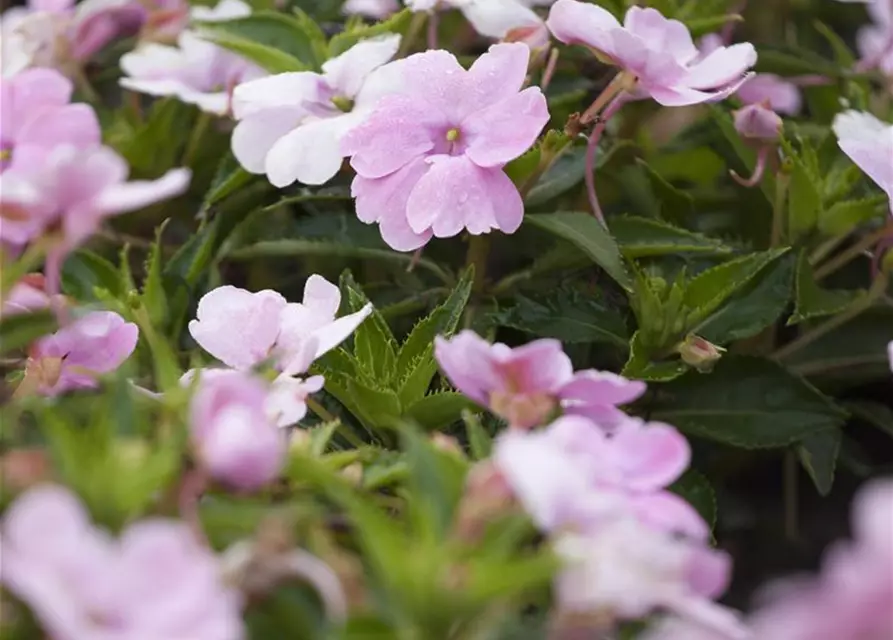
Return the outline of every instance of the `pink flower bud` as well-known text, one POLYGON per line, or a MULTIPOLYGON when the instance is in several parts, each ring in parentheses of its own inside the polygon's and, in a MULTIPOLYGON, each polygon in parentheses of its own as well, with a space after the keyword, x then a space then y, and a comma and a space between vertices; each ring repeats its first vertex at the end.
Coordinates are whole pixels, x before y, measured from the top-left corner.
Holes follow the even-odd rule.
POLYGON ((274 480, 278 475, 282 466, 287 446, 285 436, 269 418, 265 409, 268 390, 261 381, 247 374, 235 371, 219 372, 201 381, 191 404, 191 435, 199 461, 214 478, 235 488, 249 490, 256 489, 274 480))
POLYGON ((781 136, 783 125, 781 118, 764 103, 748 105, 734 112, 734 122, 737 132, 747 141, 753 141, 763 144, 776 144, 781 136))
POLYGON ((683 361, 693 367, 702 372, 709 372, 720 358, 726 350, 713 344, 700 336, 690 335, 677 347, 683 361))

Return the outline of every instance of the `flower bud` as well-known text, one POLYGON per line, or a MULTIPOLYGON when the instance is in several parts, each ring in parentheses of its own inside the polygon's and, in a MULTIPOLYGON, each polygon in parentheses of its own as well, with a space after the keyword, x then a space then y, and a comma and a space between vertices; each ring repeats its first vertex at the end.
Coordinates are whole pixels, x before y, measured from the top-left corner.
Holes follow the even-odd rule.
POLYGON ((688 335, 684 341, 676 347, 683 361, 701 372, 709 372, 722 355, 727 350, 717 346, 703 338, 695 335, 688 335))
POLYGON ((764 103, 747 105, 733 113, 735 129, 745 141, 751 141, 760 144, 776 144, 780 138, 783 127, 782 119, 764 103))
POLYGON ((241 372, 229 371, 201 380, 191 404, 191 434, 196 453, 201 463, 212 477, 237 489, 254 490, 270 482, 278 476, 283 463, 287 444, 283 434, 268 418, 264 408, 268 390, 261 381, 241 372))

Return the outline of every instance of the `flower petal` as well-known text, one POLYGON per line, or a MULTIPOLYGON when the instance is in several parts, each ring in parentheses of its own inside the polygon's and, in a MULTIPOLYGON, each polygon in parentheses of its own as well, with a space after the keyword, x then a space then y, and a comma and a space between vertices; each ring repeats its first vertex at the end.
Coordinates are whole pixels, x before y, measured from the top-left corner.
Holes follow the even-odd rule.
POLYGON ((612 31, 621 29, 621 25, 611 13, 603 8, 594 4, 579 2, 575 0, 559 0, 553 5, 546 22, 547 26, 555 37, 560 41, 566 44, 582 44, 593 48, 609 56, 613 55, 613 41, 610 35, 612 31))
POLYGON ((232 106, 234 116, 238 121, 259 110, 282 107, 300 107, 305 103, 318 102, 321 90, 322 78, 317 74, 310 72, 288 72, 257 79, 242 83, 236 86, 233 92, 232 106))
POLYGON ((324 184, 338 173, 342 165, 341 140, 347 132, 359 123, 361 115, 350 113, 336 117, 303 122, 274 143, 266 157, 265 165, 268 178, 273 185, 280 188, 285 187, 296 181, 311 185, 324 184))
POLYGON ((704 59, 689 67, 688 74, 685 85, 694 89, 721 89, 730 83, 740 80, 745 73, 756 63, 757 55, 753 45, 749 43, 741 43, 718 49, 707 55, 704 59))
POLYGON ((303 109, 295 107, 279 107, 266 109, 249 115, 237 123, 233 131, 231 142, 232 151, 238 162, 249 172, 255 174, 264 174, 266 169, 266 156, 275 143, 298 125, 305 114, 303 109))
POLYGON ((531 87, 515 95, 471 114, 461 125, 462 134, 468 137, 468 146, 465 153, 476 164, 481 167, 491 167, 502 166, 521 155, 530 148, 549 119, 549 115, 545 97, 539 88, 531 87))
POLYGON ((336 94, 343 97, 354 98, 360 91, 368 76, 377 68, 388 62, 396 54, 400 44, 401 36, 394 34, 386 34, 382 36, 362 40, 340 55, 327 61, 322 67, 323 77, 336 94))
POLYGON ((668 54, 676 61, 681 64, 687 64, 700 55, 692 40, 689 30, 682 22, 672 19, 668 19, 655 9, 633 6, 627 11, 624 21, 624 28, 648 43, 650 49, 668 54))
POLYGON ((97 210, 105 214, 117 214, 137 210, 160 201, 181 195, 187 190, 191 179, 191 172, 188 168, 171 169, 157 180, 145 180, 125 182, 113 185, 103 190, 95 202, 97 210))

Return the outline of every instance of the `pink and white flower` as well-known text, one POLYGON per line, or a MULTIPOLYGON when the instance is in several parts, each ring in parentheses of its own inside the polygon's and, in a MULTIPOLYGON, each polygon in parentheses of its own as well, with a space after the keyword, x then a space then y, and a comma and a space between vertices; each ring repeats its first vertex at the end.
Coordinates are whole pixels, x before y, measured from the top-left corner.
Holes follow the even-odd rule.
POLYGON ((321 74, 309 72, 284 73, 242 84, 234 90, 233 114, 239 122, 232 136, 232 151, 247 172, 265 174, 275 187, 285 187, 296 181, 306 184, 323 184, 336 175, 343 163, 342 138, 367 118, 382 96, 397 89, 394 66, 385 64, 398 52, 400 35, 387 35, 359 42, 348 51, 324 63, 321 74))
POLYGON ((747 105, 761 104, 767 102, 770 109, 775 112, 790 115, 795 115, 799 113, 802 107, 802 99, 800 89, 792 83, 777 75, 765 73, 760 73, 752 76, 741 85, 735 96, 747 105))
POLYGON ((513 39, 529 44, 532 48, 548 44, 548 31, 541 17, 531 8, 537 6, 550 6, 555 0, 407 0, 406 5, 414 11, 433 11, 438 9, 453 8, 460 10, 475 30, 483 36, 503 40, 515 33, 525 33, 522 37, 513 39))
POLYGON ((379 20, 383 19, 399 10, 399 5, 397 0, 347 0, 343 6, 343 13, 350 14, 360 15, 379 20))
POLYGON ((13 166, 21 155, 23 163, 58 145, 66 144, 81 149, 99 146, 101 139, 100 127, 94 110, 87 104, 70 104, 73 87, 71 81, 53 69, 36 68, 25 70, 10 78, 0 78, 0 173, 13 166))
POLYGON ((28 362, 28 375, 37 375, 39 380, 38 392, 45 395, 55 395, 71 390, 97 388, 98 376, 115 371, 132 354, 137 344, 139 332, 135 324, 127 322, 118 314, 108 311, 99 311, 86 314, 51 335, 41 338, 33 345, 28 362))
POLYGON ((665 106, 682 106, 724 99, 737 91, 748 77, 747 72, 757 61, 755 48, 749 43, 736 44, 729 47, 720 46, 704 57, 694 45, 689 29, 679 21, 668 19, 655 9, 633 6, 627 12, 622 26, 609 11, 596 5, 572 0, 558 0, 552 8, 546 24, 557 39, 567 44, 579 44, 590 48, 603 61, 618 67, 627 75, 627 84, 633 97, 650 97, 665 106))
POLYGON ((878 68, 886 75, 893 77, 893 0, 870 0, 867 4, 867 9, 873 24, 862 27, 857 35, 857 43, 862 59, 862 64, 867 67, 878 68))
POLYGON ((833 121, 833 130, 838 139, 838 145, 850 159, 884 191, 890 199, 891 213, 893 213, 893 126, 883 122, 869 113, 850 110, 838 114, 833 121))
MULTIPOLYGON (((226 114, 230 109, 231 93, 238 84, 266 75, 264 71, 244 58, 202 38, 194 32, 185 31, 180 34, 177 47, 147 42, 121 58, 121 67, 126 75, 119 81, 121 86, 127 89, 156 96, 174 96, 185 102, 196 105, 204 111, 219 115, 226 114)), ((239 0, 222 0, 214 10, 192 11, 193 18, 204 20, 224 20, 250 15, 250 7, 239 0)))
POLYGON ((549 118, 545 97, 537 86, 522 90, 528 68, 529 48, 519 43, 494 45, 466 71, 448 51, 438 50, 415 54, 399 63, 405 85, 402 93, 384 97, 366 121, 346 135, 342 147, 357 175, 351 187, 360 221, 379 224, 384 241, 398 251, 411 251, 424 245, 433 237, 452 237, 463 231, 476 235, 496 230, 514 234, 523 219, 523 203, 517 189, 503 170, 504 165, 525 152, 532 145, 549 118))
POLYGON ((81 148, 64 143, 49 150, 25 154, 19 148, 15 164, 2 174, 3 189, 0 193, 0 206, 5 211, 0 223, 0 238, 13 244, 25 244, 51 228, 61 230, 61 250, 69 250, 82 242, 94 232, 106 217, 140 209, 156 202, 182 194, 188 186, 191 175, 189 169, 176 169, 153 181, 126 181, 130 169, 124 159, 108 147, 81 148))
POLYGON ((240 640, 245 636, 239 594, 222 583, 218 561, 211 551, 197 542, 192 531, 183 523, 158 518, 143 520, 129 525, 117 539, 93 525, 82 503, 66 489, 55 485, 40 485, 19 496, 4 515, 2 527, 3 562, 0 583, 29 606, 49 638, 188 638, 196 640, 240 640))
POLYGON ((513 349, 501 343, 490 344, 471 331, 465 330, 449 340, 439 337, 435 339, 435 356, 443 372, 458 390, 503 418, 513 427, 525 429, 541 424, 560 407, 567 413, 587 416, 608 430, 626 418, 625 414, 616 407, 633 401, 645 391, 645 384, 639 381, 631 381, 613 373, 588 370, 575 373, 570 360, 557 340, 543 339, 513 349))

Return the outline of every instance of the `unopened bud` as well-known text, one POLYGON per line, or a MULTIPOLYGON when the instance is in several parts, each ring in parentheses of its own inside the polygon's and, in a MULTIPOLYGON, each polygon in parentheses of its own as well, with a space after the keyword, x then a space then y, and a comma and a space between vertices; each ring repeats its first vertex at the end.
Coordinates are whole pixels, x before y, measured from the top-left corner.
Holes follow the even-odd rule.
POLYGON ((688 335, 684 341, 676 347, 683 361, 701 372, 707 372, 711 371, 726 349, 720 347, 715 345, 703 338, 695 335, 688 335))
POLYGON ((445 452, 462 456, 464 452, 459 442, 455 437, 449 436, 441 432, 436 432, 430 437, 431 444, 437 449, 445 452))
POLYGON ((362 463, 358 462, 354 462, 340 470, 340 475, 351 484, 357 486, 361 485, 363 478, 363 471, 364 471, 362 463))
POLYGON ((779 141, 783 127, 782 119, 765 104, 750 104, 734 112, 734 124, 737 132, 746 142, 753 142, 759 145, 775 144, 779 141))

